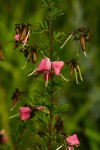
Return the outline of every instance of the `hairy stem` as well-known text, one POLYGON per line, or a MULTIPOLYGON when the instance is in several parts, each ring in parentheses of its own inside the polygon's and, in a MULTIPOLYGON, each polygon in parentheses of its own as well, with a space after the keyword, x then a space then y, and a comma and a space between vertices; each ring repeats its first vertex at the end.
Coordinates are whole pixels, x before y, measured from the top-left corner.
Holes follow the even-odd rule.
POLYGON ((52 56, 53 44, 52 31, 52 22, 50 18, 49 21, 49 30, 50 42, 50 56, 52 60, 52 56))
MULTIPOLYGON (((53 98, 53 89, 52 84, 49 86, 51 86, 50 89, 51 87, 50 100, 50 116, 49 129, 48 127, 49 133, 49 137, 48 150, 51 150, 52 138, 52 122, 53 116, 52 112, 53 98)), ((50 45, 50 60, 52 60, 52 59, 53 55, 52 57, 53 43, 52 30, 52 22, 50 17, 49 19, 49 31, 50 45)), ((51 83, 53 82, 53 76, 51 79, 51 83)))

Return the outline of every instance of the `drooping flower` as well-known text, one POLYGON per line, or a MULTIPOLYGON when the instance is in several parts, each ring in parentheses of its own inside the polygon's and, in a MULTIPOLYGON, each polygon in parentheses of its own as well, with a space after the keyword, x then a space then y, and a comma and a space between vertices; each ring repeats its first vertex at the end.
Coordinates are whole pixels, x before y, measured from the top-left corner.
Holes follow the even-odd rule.
POLYGON ((24 23, 22 24, 17 24, 15 28, 16 33, 15 38, 15 49, 16 47, 17 46, 21 43, 23 43, 23 47, 24 47, 26 43, 29 38, 30 34, 30 26, 32 25, 24 23))
POLYGON ((69 61, 66 63, 69 69, 70 75, 71 78, 73 74, 75 71, 76 83, 79 84, 78 79, 78 73, 80 78, 80 79, 83 83, 83 77, 82 79, 81 71, 79 65, 79 64, 76 59, 73 58, 73 59, 69 61))
MULTIPOLYGON (((86 53, 86 42, 88 42, 90 38, 90 32, 89 28, 83 27, 78 28, 76 31, 70 33, 68 37, 60 48, 62 49, 64 47, 71 37, 73 37, 73 39, 76 43, 79 39, 80 43, 80 44, 84 53, 85 57, 87 56, 86 53)), ((77 52, 77 56, 79 56, 78 51, 77 52)))
POLYGON ((46 86, 48 83, 48 81, 53 73, 56 75, 60 75, 61 77, 67 81, 60 73, 61 70, 64 65, 64 62, 62 61, 57 61, 51 62, 49 58, 48 57, 44 57, 46 58, 42 59, 37 69, 35 70, 30 74, 27 76, 30 76, 36 72, 37 71, 39 73, 43 73, 44 77, 45 82, 46 80, 46 86))
POLYGON ((0 143, 3 144, 7 144, 8 142, 8 137, 5 130, 3 128, 0 132, 0 143))
POLYGON ((74 147, 72 146, 79 146, 80 145, 80 141, 78 139, 77 135, 75 134, 71 136, 70 135, 67 139, 66 137, 66 140, 68 144, 68 149, 70 150, 74 150, 74 147))
POLYGON ((30 107, 21 107, 19 108, 21 120, 28 120, 30 118, 30 114, 32 110, 30 107))

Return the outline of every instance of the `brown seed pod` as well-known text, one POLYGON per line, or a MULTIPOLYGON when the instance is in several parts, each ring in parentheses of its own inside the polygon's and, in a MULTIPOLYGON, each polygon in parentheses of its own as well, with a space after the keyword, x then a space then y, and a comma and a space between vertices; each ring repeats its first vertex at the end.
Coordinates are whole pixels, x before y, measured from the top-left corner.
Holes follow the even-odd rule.
POLYGON ((80 35, 80 43, 83 50, 84 52, 86 49, 86 45, 85 36, 84 35, 80 35))
POLYGON ((5 59, 4 55, 2 51, 2 46, 0 44, 0 60, 2 61, 6 60, 5 59))
POLYGON ((26 37, 28 33, 29 30, 28 25, 29 24, 22 24, 22 28, 19 34, 20 34, 20 41, 23 41, 26 37))
POLYGON ((37 55, 36 48, 32 47, 30 53, 31 61, 34 63, 36 63, 37 55))

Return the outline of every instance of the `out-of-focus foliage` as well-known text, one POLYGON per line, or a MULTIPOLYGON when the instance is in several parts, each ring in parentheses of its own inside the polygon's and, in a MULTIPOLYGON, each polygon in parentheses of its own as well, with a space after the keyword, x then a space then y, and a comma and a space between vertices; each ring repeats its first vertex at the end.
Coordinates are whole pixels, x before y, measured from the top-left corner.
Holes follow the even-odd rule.
MULTIPOLYGON (((78 133, 81 144, 78 149, 84 150, 99 150, 100 144, 100 137, 99 139, 100 131, 99 129, 100 125, 100 100, 99 96, 100 90, 100 79, 99 81, 100 73, 99 69, 100 61, 99 57, 100 53, 99 49, 100 27, 100 19, 99 15, 100 11, 100 4, 99 0, 90 0, 86 1, 82 0, 72 0, 70 1, 64 0, 60 3, 57 3, 59 9, 64 10, 65 14, 63 16, 59 16, 53 25, 55 32, 63 32, 63 31, 67 34, 71 33, 79 27, 83 26, 87 26, 90 30, 91 34, 90 40, 87 44, 87 59, 83 55, 83 51, 79 51, 80 55, 79 61, 82 74, 84 82, 78 85, 77 85, 75 81, 75 77, 72 78, 69 83, 65 83, 60 93, 58 93, 58 99, 55 100, 61 104, 65 103, 69 103, 69 109, 62 118, 65 120, 65 130, 67 134, 78 133)), ((43 11, 42 7, 41 0, 19 0, 15 1, 11 0, 5 0, 7 1, 0 0, 0 41, 3 45, 3 50, 5 57, 5 61, 0 63, 0 120, 3 119, 0 122, 0 128, 4 127, 8 130, 11 130, 13 136, 17 129, 17 125, 24 126, 22 123, 19 123, 19 120, 15 120, 15 119, 11 121, 11 129, 8 125, 9 123, 8 116, 13 115, 13 112, 9 113, 11 106, 11 97, 13 92, 15 88, 19 88, 27 93, 30 98, 34 97, 35 90, 39 86, 36 79, 28 77, 29 69, 33 69, 37 66, 32 64, 28 64, 24 70, 20 66, 24 65, 25 59, 17 49, 13 51, 13 43, 15 31, 14 30, 15 24, 18 23, 28 22, 36 26, 40 21, 44 20, 43 15, 43 11)), ((67 60, 77 56, 77 47, 71 38, 62 50, 60 48, 60 44, 55 41, 54 45, 55 49, 58 53, 61 60, 67 60)), ((47 35, 43 34, 39 36, 32 33, 30 44, 34 44, 38 42, 43 42, 47 39, 47 35)), ((27 126, 27 131, 25 131, 24 135, 25 146, 29 146, 30 142, 27 138, 27 132, 31 132, 28 130, 29 126, 26 122, 25 126, 27 126)), ((22 102, 27 101, 27 97, 23 97, 22 102)), ((16 137, 12 139, 15 143, 16 139, 20 137, 16 137)), ((37 126, 32 122, 34 129, 37 126)), ((67 69, 63 71, 66 75, 67 69)), ((23 145, 23 141, 21 144, 23 145)))

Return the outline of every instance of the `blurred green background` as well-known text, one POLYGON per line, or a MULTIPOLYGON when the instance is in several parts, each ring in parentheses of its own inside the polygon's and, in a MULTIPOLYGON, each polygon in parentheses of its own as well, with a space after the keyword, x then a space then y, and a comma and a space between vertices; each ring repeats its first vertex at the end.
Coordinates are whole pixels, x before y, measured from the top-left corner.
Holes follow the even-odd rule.
MULTIPOLYGON (((100 61, 99 57, 100 53, 99 47, 100 41, 99 43, 100 33, 100 16, 99 18, 100 10, 100 0, 90 0, 86 1, 82 0, 64 0, 60 3, 57 3, 57 8, 62 9, 65 13, 65 15, 58 17, 54 24, 54 30, 57 32, 63 32, 63 31, 67 34, 75 30, 79 27, 83 26, 87 26, 90 30, 91 34, 90 40, 87 44, 87 58, 85 58, 82 51, 80 49, 80 56, 79 61, 82 74, 84 82, 78 85, 77 86, 74 75, 72 79, 69 83, 64 83, 64 87, 62 88, 58 97, 58 103, 67 103, 70 105, 69 109, 64 118, 65 124, 65 130, 67 134, 76 133, 78 134, 81 144, 77 149, 84 150, 99 150, 100 148, 100 96, 99 97, 100 91, 100 61)), ((7 124, 8 124, 7 116, 11 115, 9 111, 11 107, 11 97, 16 87, 28 93, 30 97, 34 96, 34 90, 38 88, 38 80, 31 78, 27 76, 29 73, 29 69, 34 69, 38 64, 34 65, 31 63, 27 64, 26 68, 24 70, 20 67, 25 64, 25 59, 21 53, 17 49, 13 51, 13 42, 7 43, 14 39, 15 31, 15 24, 18 23, 28 22, 36 26, 38 22, 43 20, 43 10, 41 0, 15 0, 17 1, 9 0, 0 0, 0 41, 3 45, 3 50, 5 57, 5 61, 0 63, 0 112, 1 110, 0 117, 4 118, 0 122, 0 128, 5 125, 5 128, 8 128, 7 124)), ((55 43, 55 49, 58 53, 59 57, 63 60, 67 60, 77 56, 76 53, 76 47, 73 41, 71 39, 61 51, 59 47, 59 44, 55 43)), ((31 38, 30 43, 33 44, 40 42, 42 43, 47 39, 47 35, 45 34, 42 35, 32 34, 31 38)), ((69 72, 64 71, 64 77, 69 72)), ((39 61, 39 57, 38 59, 37 63, 39 61)), ((13 125, 12 127, 11 131, 13 129, 13 125)))

